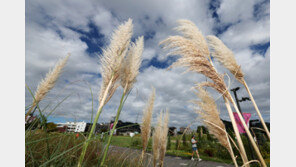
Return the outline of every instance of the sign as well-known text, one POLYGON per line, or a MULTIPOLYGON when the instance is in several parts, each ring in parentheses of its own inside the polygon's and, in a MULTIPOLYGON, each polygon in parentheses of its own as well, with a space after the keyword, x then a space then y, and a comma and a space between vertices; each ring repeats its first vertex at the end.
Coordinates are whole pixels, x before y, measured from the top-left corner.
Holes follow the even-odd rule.
MULTIPOLYGON (((242 123, 239 118, 238 114, 236 112, 232 113, 234 114, 234 117, 240 134, 241 133, 246 133, 242 123)), ((251 113, 243 113, 242 115, 244 119, 247 126, 249 127, 249 121, 251 117, 251 113)))

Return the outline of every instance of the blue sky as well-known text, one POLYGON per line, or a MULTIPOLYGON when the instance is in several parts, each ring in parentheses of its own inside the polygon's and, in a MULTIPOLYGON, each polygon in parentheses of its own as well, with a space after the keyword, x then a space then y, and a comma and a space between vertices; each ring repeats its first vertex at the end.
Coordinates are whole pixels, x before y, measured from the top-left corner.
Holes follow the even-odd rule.
MULTIPOLYGON (((186 126, 198 116, 193 112, 194 107, 189 101, 196 98, 191 88, 195 82, 201 82, 205 80, 203 76, 192 73, 181 74, 185 68, 178 68, 170 70, 165 69, 176 60, 177 56, 166 56, 167 52, 163 51, 157 44, 170 35, 178 34, 173 30, 178 19, 188 19, 194 22, 205 35, 216 35, 233 51, 246 76, 246 80, 266 121, 270 121, 270 71, 269 67, 270 59, 270 24, 269 1, 261 0, 246 1, 240 0, 183 1, 171 0, 158 1, 154 0, 148 1, 137 1, 133 0, 121 1, 117 0, 101 1, 94 1, 88 0, 84 1, 70 0, 61 1, 55 0, 47 1, 26 0, 26 82, 34 92, 40 80, 45 76, 47 72, 57 61, 68 53, 72 53, 61 77, 54 88, 40 104, 43 109, 47 104, 51 104, 46 113, 67 95, 72 95, 56 109, 51 120, 57 122, 71 120, 83 120, 89 122, 92 109, 92 102, 89 86, 93 93, 94 113, 98 105, 97 95, 100 88, 101 80, 99 59, 102 49, 109 44, 109 38, 114 28, 129 18, 133 19, 134 29, 132 41, 139 36, 144 35, 145 45, 142 64, 138 78, 134 88, 127 101, 120 118, 124 121, 135 120, 139 114, 138 122, 141 122, 141 114, 151 90, 151 86, 156 87, 156 98, 153 123, 161 110, 167 108, 170 112, 170 126, 186 126)), ((119 89, 105 108, 99 122, 108 122, 115 113, 122 89, 119 89)), ((241 104, 242 111, 252 113, 252 119, 258 119, 250 102, 245 102, 241 104)), ((229 120, 221 98, 216 101, 220 110, 222 119, 229 120)), ((241 86, 230 74, 230 88, 241 86)), ((215 61, 213 61, 219 72, 223 73, 228 72, 215 61)), ((32 100, 28 91, 26 91, 26 105, 30 104, 32 100)), ((241 89, 238 93, 239 97, 247 96, 246 90, 241 89)), ((216 99, 219 95, 214 91, 209 90, 216 99)), ((200 125, 197 121, 193 126, 200 125)))

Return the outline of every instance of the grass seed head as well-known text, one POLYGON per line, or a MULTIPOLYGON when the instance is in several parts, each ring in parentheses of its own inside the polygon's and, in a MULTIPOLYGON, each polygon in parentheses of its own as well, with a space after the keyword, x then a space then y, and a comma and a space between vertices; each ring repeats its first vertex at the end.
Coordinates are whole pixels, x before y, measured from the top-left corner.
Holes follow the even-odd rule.
POLYGON ((149 99, 146 107, 144 111, 143 110, 143 115, 141 127, 141 135, 143 147, 144 152, 145 151, 147 147, 150 135, 151 127, 151 122, 153 111, 154 102, 155 98, 155 89, 153 88, 152 92, 149 99))
POLYGON ((231 149, 228 143, 227 135, 224 130, 226 130, 224 125, 220 118, 220 114, 217 108, 215 101, 206 90, 204 90, 201 86, 197 86, 196 89, 199 92, 195 93, 197 96, 201 101, 193 101, 193 103, 200 107, 196 111, 196 113, 200 115, 203 122, 209 130, 209 132, 215 136, 221 144, 223 146, 227 149, 229 150, 231 149))
POLYGON ((42 100, 50 90, 54 87, 57 80, 62 72, 62 70, 66 64, 67 61, 70 55, 69 53, 65 58, 61 59, 55 66, 54 68, 47 73, 45 78, 40 82, 35 93, 34 98, 35 96, 35 100, 33 103, 34 106, 42 100))
POLYGON ((112 35, 110 44, 107 48, 103 50, 103 54, 100 60, 101 60, 102 68, 101 72, 103 81, 102 82, 99 98, 100 103, 101 102, 105 91, 109 82, 113 75, 113 78, 110 90, 108 92, 107 98, 104 103, 105 104, 110 100, 116 89, 119 86, 117 82, 119 81, 120 77, 120 72, 123 60, 127 52, 130 42, 132 34, 133 28, 132 19, 129 19, 129 20, 122 24, 118 26, 118 28, 114 31, 112 35))
POLYGON ((191 71, 195 72, 200 73, 211 79, 214 82, 206 82, 208 83, 203 85, 206 86, 210 86, 217 90, 220 93, 224 95, 228 98, 230 99, 229 95, 225 92, 227 92, 227 88, 222 75, 218 73, 217 72, 214 67, 209 61, 205 55, 196 47, 192 41, 182 36, 171 36, 159 43, 162 45, 164 49, 169 49, 172 51, 168 54, 171 55, 181 55, 181 57, 174 63, 168 68, 171 68, 177 66, 181 66, 188 67, 187 71, 191 71))
POLYGON ((208 36, 207 37, 208 43, 212 52, 212 56, 217 59, 220 63, 232 73, 239 82, 243 83, 243 79, 244 75, 240 67, 237 63, 234 56, 233 52, 219 39, 215 36, 212 35, 208 36))
POLYGON ((182 19, 184 20, 179 20, 176 22, 180 25, 176 27, 175 30, 179 32, 186 38, 192 41, 194 45, 201 53, 203 55, 209 58, 210 58, 210 55, 207 43, 202 33, 194 23, 188 20, 186 20, 182 19))
POLYGON ((138 38, 135 43, 131 43, 129 50, 127 55, 123 61, 123 63, 121 71, 121 84, 124 89, 127 84, 127 92, 131 89, 133 85, 136 81, 136 78, 139 73, 139 69, 141 64, 142 59, 142 55, 144 47, 144 37, 142 36, 138 38))
POLYGON ((160 140, 159 158, 161 166, 163 166, 164 159, 166 151, 167 143, 168 128, 169 118, 169 113, 167 109, 166 112, 164 116, 164 119, 162 124, 160 140))
POLYGON ((160 142, 162 130, 162 121, 163 115, 161 112, 157 119, 157 124, 154 130, 152 139, 153 143, 152 141, 153 158, 153 163, 155 167, 156 165, 156 163, 159 158, 160 146, 160 142))

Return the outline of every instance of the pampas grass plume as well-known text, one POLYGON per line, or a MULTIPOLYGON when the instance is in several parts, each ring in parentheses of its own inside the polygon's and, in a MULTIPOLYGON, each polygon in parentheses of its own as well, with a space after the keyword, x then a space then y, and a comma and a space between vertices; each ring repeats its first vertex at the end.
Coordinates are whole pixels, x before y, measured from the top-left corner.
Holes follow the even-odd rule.
POLYGON ((134 83, 135 81, 136 83, 136 78, 139 73, 139 69, 141 64, 141 60, 144 47, 144 37, 142 36, 138 38, 135 43, 132 43, 130 47, 126 58, 124 59, 121 71, 121 85, 124 89, 126 85, 127 86, 126 91, 128 92, 132 87, 134 83))
POLYGON ((62 70, 66 64, 67 61, 70 55, 69 53, 65 58, 61 59, 55 66, 54 68, 47 73, 45 78, 40 82, 35 93, 34 98, 35 96, 35 101, 33 102, 33 106, 34 106, 40 102, 46 95, 55 85, 56 82, 60 75, 62 71, 62 70))
POLYGON ((187 71, 191 71, 195 72, 200 73, 211 79, 214 82, 209 82, 203 83, 204 86, 208 86, 212 87, 220 93, 227 97, 229 99, 230 99, 229 94, 225 92, 227 92, 227 88, 222 75, 217 72, 214 67, 209 61, 206 56, 202 54, 202 52, 195 47, 193 41, 181 36, 171 36, 161 42, 160 41, 160 45, 163 45, 163 48, 173 50, 168 54, 173 55, 177 55, 175 54, 181 55, 181 58, 180 58, 168 68, 171 68, 177 66, 183 66, 188 67, 187 71))
POLYGON ((168 128, 169 118, 169 113, 167 109, 165 114, 162 126, 162 132, 160 138, 160 149, 159 154, 160 166, 163 167, 164 159, 166 151, 167 143, 168 128))
POLYGON ((220 118, 220 114, 217 108, 217 106, 214 99, 212 98, 208 92, 204 90, 201 86, 197 86, 196 89, 199 92, 195 93, 201 101, 195 101, 193 102, 199 106, 200 110, 196 110, 197 114, 201 115, 202 120, 209 130, 209 132, 215 136, 221 144, 223 146, 228 150, 232 149, 229 146, 227 139, 227 134, 222 130, 226 130, 224 125, 220 118), (222 129, 220 129, 218 128, 212 124, 208 123, 209 122, 213 123, 216 125, 222 129))
POLYGON ((103 55, 101 58, 102 70, 102 79, 103 79, 101 88, 99 96, 99 100, 101 104, 102 102, 103 96, 108 84, 111 80, 111 86, 108 92, 107 98, 104 102, 105 105, 110 99, 114 93, 119 84, 117 84, 120 78, 120 72, 123 60, 127 52, 129 44, 131 39, 132 33, 133 28, 132 19, 129 19, 129 20, 122 24, 118 26, 118 28, 114 31, 112 35, 110 44, 107 48, 103 50, 103 55))
POLYGON ((157 119, 157 125, 154 130, 152 140, 153 140, 152 144, 153 156, 153 163, 154 167, 156 167, 157 160, 159 159, 160 143, 161 136, 162 130, 161 125, 162 127, 162 114, 161 112, 157 119))
POLYGON ((155 88, 153 88, 152 92, 149 99, 146 107, 144 111, 143 112, 143 117, 142 119, 143 123, 141 125, 141 130, 142 146, 143 146, 142 153, 142 158, 143 158, 145 151, 147 147, 150 135, 151 127, 151 122, 153 111, 154 102, 155 98, 155 88))
POLYGON ((182 19, 177 21, 177 23, 180 25, 174 29, 181 33, 186 38, 192 41, 193 42, 195 47, 199 50, 200 50, 201 54, 202 54, 210 59, 209 51, 207 43, 202 33, 194 23, 189 20, 182 19))
POLYGON ((211 49, 212 51, 213 49, 212 56, 215 58, 226 68, 232 73, 239 82, 243 83, 243 79, 244 75, 240 67, 237 63, 234 56, 233 52, 218 38, 216 36, 210 35, 208 36, 207 37, 208 43, 211 49))

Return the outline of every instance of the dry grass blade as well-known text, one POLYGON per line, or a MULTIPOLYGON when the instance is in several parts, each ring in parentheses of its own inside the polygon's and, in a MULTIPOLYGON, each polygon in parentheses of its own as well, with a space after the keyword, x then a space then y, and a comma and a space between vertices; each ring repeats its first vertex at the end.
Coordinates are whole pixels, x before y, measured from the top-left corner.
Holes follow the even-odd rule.
POLYGON ((160 148, 159 155, 160 165, 161 167, 165 166, 163 164, 166 151, 167 143, 168 128, 169 118, 169 113, 167 109, 166 112, 164 116, 164 119, 162 125, 160 140, 160 148))
POLYGON ((215 36, 212 35, 208 36, 207 37, 208 43, 212 51, 212 56, 217 59, 220 63, 232 73, 239 82, 243 83, 243 79, 244 75, 240 67, 237 63, 234 56, 233 52, 219 39, 215 36))
POLYGON ((143 112, 143 117, 142 119, 143 123, 141 125, 141 132, 142 144, 143 148, 142 150, 142 154, 141 158, 143 159, 145 151, 147 147, 150 135, 151 129, 151 122, 153 111, 154 102, 155 98, 155 89, 153 88, 152 92, 149 99, 146 107, 144 111, 143 112))
POLYGON ((222 75, 218 73, 217 72, 212 64, 208 61, 207 57, 200 52, 201 51, 197 49, 192 41, 181 36, 171 36, 159 43, 164 46, 162 47, 165 49, 169 49, 173 50, 168 54, 171 55, 181 55, 181 59, 180 57, 175 63, 173 63, 171 67, 179 66, 183 66, 188 67, 188 70, 191 71, 195 72, 200 73, 211 79, 213 83, 209 82, 204 86, 210 86, 217 90, 217 91, 225 96, 230 99, 229 95, 225 92, 227 92, 227 88, 222 75))
POLYGON ((144 47, 144 37, 142 36, 138 38, 135 43, 132 43, 130 47, 126 58, 124 59, 121 71, 121 84, 123 88, 127 85, 127 93, 132 87, 134 82, 136 82, 136 78, 139 73, 139 69, 141 64, 142 58, 141 60, 144 47))
POLYGON ((117 28, 113 33, 111 39, 110 45, 105 49, 103 51, 103 56, 101 57, 102 71, 101 69, 102 79, 103 79, 99 96, 99 100, 101 104, 101 102, 105 91, 109 82, 111 81, 112 83, 110 89, 108 90, 108 94, 104 103, 105 105, 112 96, 118 86, 117 83, 119 81, 120 77, 120 72, 122 64, 122 62, 127 52, 129 44, 131 39, 133 27, 132 20, 130 19, 124 23, 117 28))

